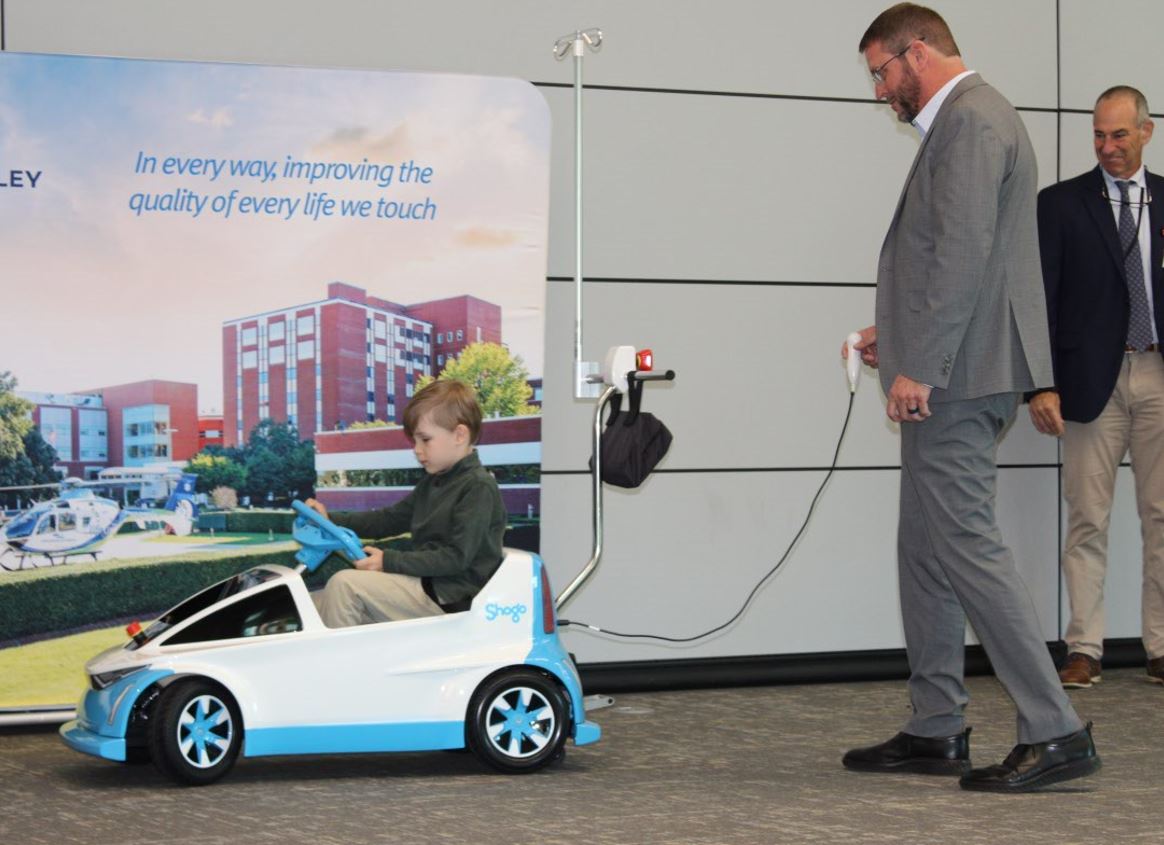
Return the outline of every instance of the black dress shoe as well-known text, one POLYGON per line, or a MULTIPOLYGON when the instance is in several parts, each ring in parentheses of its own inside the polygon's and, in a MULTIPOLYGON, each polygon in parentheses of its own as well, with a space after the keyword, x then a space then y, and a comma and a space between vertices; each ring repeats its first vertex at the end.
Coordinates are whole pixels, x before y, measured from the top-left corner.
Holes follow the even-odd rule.
POLYGON ((934 738, 916 736, 902 732, 882 744, 848 751, 842 759, 843 766, 851 770, 869 772, 930 774, 939 775, 961 775, 971 770, 969 755, 969 736, 972 729, 968 728, 962 733, 948 737, 934 738))
POLYGON ((963 789, 1012 793, 1029 791, 1057 783, 1089 775, 1101 769, 1101 761, 1096 752, 1091 733, 1092 723, 1088 722, 1083 729, 1073 734, 1041 743, 1017 745, 1001 764, 972 770, 961 778, 960 784, 963 789))

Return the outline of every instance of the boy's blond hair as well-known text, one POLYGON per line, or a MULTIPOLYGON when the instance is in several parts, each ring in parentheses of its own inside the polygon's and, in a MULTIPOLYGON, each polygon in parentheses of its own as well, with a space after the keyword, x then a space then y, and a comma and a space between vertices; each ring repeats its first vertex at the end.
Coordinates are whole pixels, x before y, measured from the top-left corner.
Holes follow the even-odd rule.
POLYGON ((425 414, 431 414, 434 424, 452 432, 460 424, 466 425, 470 436, 470 444, 475 445, 480 437, 482 413, 474 390, 466 383, 450 379, 442 380, 438 379, 417 392, 405 409, 403 423, 406 434, 412 439, 416 428, 425 414))

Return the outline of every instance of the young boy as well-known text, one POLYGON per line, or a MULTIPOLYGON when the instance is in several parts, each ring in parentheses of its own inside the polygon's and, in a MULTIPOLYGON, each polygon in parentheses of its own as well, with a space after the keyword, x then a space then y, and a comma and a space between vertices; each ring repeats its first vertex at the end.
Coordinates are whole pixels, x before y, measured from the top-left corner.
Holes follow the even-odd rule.
POLYGON ((413 548, 407 551, 364 548, 368 556, 354 563, 355 568, 336 573, 314 600, 328 628, 414 618, 467 610, 473 598, 500 565, 506 513, 495 479, 480 463, 474 447, 480 435, 482 414, 471 387, 461 382, 439 379, 417 393, 404 411, 404 426, 418 461, 427 474, 407 497, 391 507, 367 512, 339 512, 329 516, 326 507, 312 498, 306 503, 327 518, 362 537, 381 538, 411 531, 413 548))

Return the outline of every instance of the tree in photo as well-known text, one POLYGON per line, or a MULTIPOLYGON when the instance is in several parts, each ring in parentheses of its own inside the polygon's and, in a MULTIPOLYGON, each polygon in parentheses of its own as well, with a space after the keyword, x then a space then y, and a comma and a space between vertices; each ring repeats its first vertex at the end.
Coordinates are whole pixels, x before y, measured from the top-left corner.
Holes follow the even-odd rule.
POLYGON ((24 435, 24 459, 26 463, 25 478, 21 483, 34 485, 55 483, 61 479, 55 467, 58 460, 58 455, 54 447, 44 439, 38 428, 33 427, 24 435))
POLYGON ((34 407, 32 403, 15 395, 17 380, 8 371, 0 372, 0 462, 13 461, 24 454, 24 436, 34 427, 30 414, 34 407))
MULTIPOLYGON (((10 487, 52 484, 60 480, 54 467, 58 458, 56 451, 43 437, 32 421, 31 413, 35 405, 15 395, 17 380, 7 372, 0 372, 0 487, 10 487)), ((28 499, 18 491, 10 491, 12 495, 3 497, 6 504, 28 499)))
POLYGON ((246 466, 222 454, 216 454, 205 450, 191 458, 184 471, 197 474, 196 490, 201 493, 208 493, 220 487, 227 487, 236 491, 246 488, 246 466))
POLYGON ((267 419, 262 421, 252 430, 245 450, 246 492, 254 502, 264 502, 271 499, 284 501, 292 497, 305 498, 313 495, 316 478, 314 461, 315 453, 313 441, 300 441, 295 429, 287 424, 267 419))
MULTIPOLYGON (((511 355, 508 349, 497 343, 480 342, 466 346, 457 358, 446 365, 438 378, 462 381, 474 388, 484 417, 509 417, 536 414, 539 408, 528 403, 534 392, 528 382, 529 374, 520 356, 511 355)), ((432 377, 424 377, 417 384, 418 391, 432 381, 432 377)))

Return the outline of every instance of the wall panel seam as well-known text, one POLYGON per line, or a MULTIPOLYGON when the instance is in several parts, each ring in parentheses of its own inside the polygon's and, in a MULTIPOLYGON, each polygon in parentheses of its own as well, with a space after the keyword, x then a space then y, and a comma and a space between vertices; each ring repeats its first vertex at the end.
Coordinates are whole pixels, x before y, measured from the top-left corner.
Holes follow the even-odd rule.
MULTIPOLYGON (((855 282, 771 280, 706 279, 655 278, 643 277, 595 277, 587 276, 582 280, 586 283, 615 284, 657 284, 702 285, 755 286, 788 287, 869 288, 876 288, 876 282, 855 282)), ((574 277, 548 275, 545 281, 557 283, 563 282, 574 283, 574 277)))
MULTIPOLYGON (((659 468, 654 470, 652 474, 730 474, 755 473, 818 472, 826 472, 830 470, 830 466, 745 467, 677 468, 659 468)), ((836 466, 835 473, 846 472, 896 471, 901 469, 900 463, 887 465, 868 465, 836 466)), ((1023 469, 1059 469, 1060 463, 1035 463, 1006 463, 997 465, 999 470, 1023 469)), ((543 476, 568 476, 579 475, 590 476, 590 469, 547 469, 543 467, 539 473, 543 476)))
MULTIPOLYGON (((1058 111, 1056 118, 1056 182, 1062 181, 1063 118, 1062 99, 1062 35, 1061 0, 1056 0, 1055 7, 1056 39, 1055 49, 1056 65, 1056 104, 1058 111)), ((1060 461, 1056 476, 1057 496, 1057 515, 1056 526, 1057 544, 1056 548, 1060 550, 1064 549, 1063 540, 1062 452, 1061 442, 1057 442, 1056 447, 1057 455, 1060 461)), ((1063 621, 1064 583, 1059 574, 1061 568, 1061 558, 1057 555, 1054 563, 1056 575, 1056 597, 1057 601, 1056 630, 1061 641, 1065 636, 1063 621)))
MULTIPOLYGON (((584 84, 585 90, 631 93, 640 93, 727 98, 762 99, 873 105, 878 106, 883 104, 879 100, 868 98, 842 97, 836 96, 787 94, 706 89, 687 89, 624 85, 584 84)), ((1019 112, 1049 113, 1053 114, 1057 112, 1057 107, 1015 106, 1019 112)), ((572 89, 572 83, 548 82, 529 80, 534 87, 572 89)))

